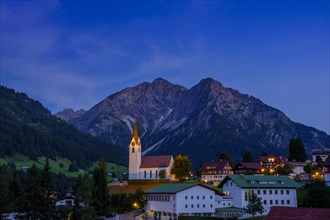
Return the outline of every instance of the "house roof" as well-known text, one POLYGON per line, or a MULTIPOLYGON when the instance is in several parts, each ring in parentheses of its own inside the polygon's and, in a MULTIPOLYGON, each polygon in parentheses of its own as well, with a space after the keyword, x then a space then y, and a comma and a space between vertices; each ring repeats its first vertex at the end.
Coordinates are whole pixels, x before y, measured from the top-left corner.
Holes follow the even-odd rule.
POLYGON ((236 167, 239 167, 237 166, 241 165, 248 169, 254 170, 258 170, 262 169, 262 166, 260 164, 251 162, 243 162, 239 163, 236 167))
POLYGON ((207 161, 209 162, 204 162, 200 169, 201 171, 214 170, 223 170, 228 163, 228 161, 207 161))
POLYGON ((209 189, 216 192, 216 190, 212 188, 206 186, 202 184, 194 183, 185 183, 183 184, 167 184, 161 185, 159 186, 146 191, 144 192, 147 193, 171 193, 171 194, 180 192, 181 191, 185 190, 198 185, 205 188, 209 189))
POLYGON ((140 168, 151 168, 160 167, 167 168, 170 164, 172 157, 173 156, 167 155, 164 155, 160 156, 145 156, 141 158, 141 163, 140 168))
POLYGON ((259 175, 229 175, 219 184, 219 188, 221 188, 229 179, 236 183, 239 187, 244 188, 299 188, 300 186, 298 183, 291 179, 287 176, 275 176, 267 175, 263 176, 259 175))
POLYGON ((268 161, 269 158, 273 158, 277 161, 287 161, 287 157, 285 156, 260 156, 259 159, 259 161, 265 162, 269 162, 268 161))
POLYGON ((284 220, 298 220, 302 219, 307 220, 313 220, 315 219, 320 220, 324 220, 329 219, 330 213, 330 209, 322 208, 305 208, 287 207, 273 206, 268 214, 265 219, 266 220, 275 220, 279 219, 284 220))

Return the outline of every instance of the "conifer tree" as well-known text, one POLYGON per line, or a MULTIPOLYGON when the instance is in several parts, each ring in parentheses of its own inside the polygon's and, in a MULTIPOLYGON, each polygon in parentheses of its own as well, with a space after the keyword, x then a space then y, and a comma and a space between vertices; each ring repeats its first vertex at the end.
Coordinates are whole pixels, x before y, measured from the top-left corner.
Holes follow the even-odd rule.
POLYGON ((304 145, 301 139, 302 138, 292 138, 294 139, 290 139, 289 146, 289 161, 296 161, 305 162, 307 158, 304 145))
POLYGON ((253 162, 253 155, 251 151, 246 151, 243 156, 243 160, 241 161, 246 162, 253 162))
POLYGON ((108 214, 108 213, 110 209, 110 196, 108 190, 107 171, 106 167, 106 163, 103 157, 99 160, 99 162, 98 167, 95 168, 93 172, 93 178, 94 184, 92 194, 93 201, 93 205, 95 208, 97 214, 100 215, 108 214))

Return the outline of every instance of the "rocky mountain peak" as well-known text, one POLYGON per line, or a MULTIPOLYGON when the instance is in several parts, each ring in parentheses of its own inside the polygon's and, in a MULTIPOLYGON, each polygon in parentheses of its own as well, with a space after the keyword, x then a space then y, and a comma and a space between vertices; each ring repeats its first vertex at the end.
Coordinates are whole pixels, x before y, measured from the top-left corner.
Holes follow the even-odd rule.
POLYGON ((261 101, 251 96, 242 94, 236 90, 224 87, 220 82, 211 78, 204 79, 189 89, 179 85, 175 85, 162 78, 157 78, 152 83, 145 82, 133 87, 127 88, 110 96, 79 117, 69 121, 83 131, 91 134, 103 140, 126 147, 132 134, 132 123, 136 117, 139 127, 139 133, 143 143, 143 151, 144 155, 181 154, 188 154, 192 161, 195 168, 201 162, 214 159, 222 152, 228 152, 234 160, 238 161, 246 149, 252 150, 256 158, 264 150, 272 154, 284 154, 290 138, 301 136, 308 152, 313 148, 329 146, 330 142, 330 136, 324 133, 293 122, 280 111, 265 104, 261 101))
POLYGON ((56 116, 64 121, 66 121, 66 122, 70 120, 71 119, 79 117, 83 115, 86 111, 87 110, 82 109, 75 111, 71 108, 67 108, 63 110, 56 113, 55 116, 56 116))

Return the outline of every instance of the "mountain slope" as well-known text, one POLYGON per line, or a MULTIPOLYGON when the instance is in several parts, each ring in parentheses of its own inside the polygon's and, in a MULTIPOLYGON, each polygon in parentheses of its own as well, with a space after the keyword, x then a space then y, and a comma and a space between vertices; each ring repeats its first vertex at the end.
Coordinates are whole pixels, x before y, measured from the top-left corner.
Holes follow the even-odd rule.
POLYGON ((105 143, 93 137, 78 130, 73 126, 68 124, 54 116, 37 101, 30 99, 25 93, 17 93, 13 90, 2 86, 0 88, 0 144, 0 157, 9 156, 16 154, 21 154, 29 157, 34 160, 41 156, 45 156, 55 160, 58 157, 67 158, 75 163, 78 167, 83 168, 89 167, 93 162, 98 160, 100 156, 104 156, 109 161, 121 164, 126 164, 127 154, 125 150, 117 146, 105 143))
POLYGON ((105 141, 118 144, 125 148, 128 144, 132 130, 132 123, 135 117, 139 125, 139 132, 142 139, 143 153, 147 155, 168 154, 189 154, 195 169, 202 161, 216 159, 221 152, 228 152, 234 160, 240 160, 244 151, 251 150, 256 157, 264 150, 276 154, 287 154, 287 146, 291 137, 301 136, 305 144, 308 154, 314 148, 322 148, 330 145, 330 136, 324 132, 293 122, 280 111, 265 104, 254 97, 242 94, 233 89, 226 88, 219 82, 210 78, 202 80, 190 89, 178 85, 174 85, 163 79, 157 79, 150 83, 145 82, 133 87, 125 89, 108 97, 81 116, 68 121, 82 130, 105 141))

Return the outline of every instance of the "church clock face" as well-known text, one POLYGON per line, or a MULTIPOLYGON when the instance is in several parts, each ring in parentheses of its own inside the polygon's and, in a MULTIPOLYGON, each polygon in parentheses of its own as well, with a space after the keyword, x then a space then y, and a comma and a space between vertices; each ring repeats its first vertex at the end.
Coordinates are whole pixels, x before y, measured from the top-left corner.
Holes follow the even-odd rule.
POLYGON ((135 142, 133 142, 132 141, 131 146, 135 146, 135 142))

